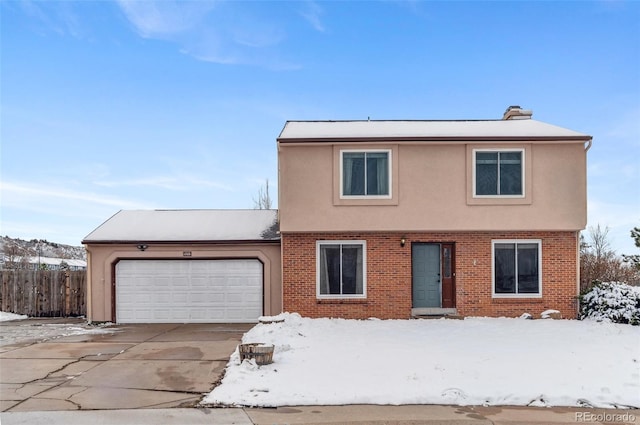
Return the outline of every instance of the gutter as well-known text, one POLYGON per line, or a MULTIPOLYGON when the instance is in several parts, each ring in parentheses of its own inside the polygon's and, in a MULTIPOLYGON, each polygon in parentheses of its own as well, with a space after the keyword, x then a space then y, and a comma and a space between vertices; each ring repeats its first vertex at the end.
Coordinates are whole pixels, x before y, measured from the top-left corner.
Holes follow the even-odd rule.
POLYGON ((275 239, 240 240, 213 240, 209 241, 205 240, 181 240, 171 241, 149 240, 100 240, 96 241, 92 240, 84 240, 80 242, 84 245, 160 245, 176 245, 180 244, 187 245, 238 245, 261 244, 280 244, 280 238, 275 239))
POLYGON ((592 146, 592 138, 590 138, 586 141, 585 152, 588 152, 592 146))
POLYGON ((591 136, 566 136, 562 137, 554 136, 506 136, 466 137, 462 136, 446 137, 403 136, 375 137, 345 137, 333 136, 331 137, 295 138, 278 138, 277 142, 281 144, 322 143, 350 143, 399 142, 462 142, 466 143, 481 142, 574 142, 581 141, 591 143, 591 136))

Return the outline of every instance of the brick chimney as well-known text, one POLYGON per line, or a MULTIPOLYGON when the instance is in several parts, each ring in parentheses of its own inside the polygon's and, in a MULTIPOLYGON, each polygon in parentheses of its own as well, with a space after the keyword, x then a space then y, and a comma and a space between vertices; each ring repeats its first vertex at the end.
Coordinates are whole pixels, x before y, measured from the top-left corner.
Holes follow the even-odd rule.
POLYGON ((502 119, 505 120, 531 119, 532 114, 532 110, 525 110, 517 105, 513 105, 508 107, 504 114, 502 119))

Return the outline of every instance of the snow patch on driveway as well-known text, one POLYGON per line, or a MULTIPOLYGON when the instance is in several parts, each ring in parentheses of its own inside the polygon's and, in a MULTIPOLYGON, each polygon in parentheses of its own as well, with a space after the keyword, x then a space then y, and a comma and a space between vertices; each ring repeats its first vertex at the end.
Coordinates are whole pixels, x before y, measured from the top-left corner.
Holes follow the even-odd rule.
POLYGON ((0 322, 10 321, 19 320, 23 320, 28 318, 29 317, 25 315, 21 315, 7 312, 0 311, 0 322))
MULTIPOLYGON (((117 331, 117 328, 108 328, 113 324, 94 325, 90 325, 85 322, 78 322, 77 319, 70 319, 68 323, 47 323, 46 319, 36 319, 32 320, 6 321, 2 323, 0 335, 0 346, 32 342, 41 342, 58 338, 69 336, 89 334, 109 334, 117 331)), ((59 321, 61 319, 54 319, 59 321)))

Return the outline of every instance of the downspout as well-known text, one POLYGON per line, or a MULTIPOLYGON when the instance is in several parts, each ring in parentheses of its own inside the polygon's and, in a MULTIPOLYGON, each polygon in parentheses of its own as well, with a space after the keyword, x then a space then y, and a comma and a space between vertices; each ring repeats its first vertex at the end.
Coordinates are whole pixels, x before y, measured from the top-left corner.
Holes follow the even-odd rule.
POLYGON ((576 265, 577 286, 576 288, 577 292, 576 305, 576 313, 575 318, 579 318, 580 310, 580 305, 581 283, 581 267, 580 244, 580 231, 576 231, 576 260, 577 258, 576 265))
POLYGON ((277 212, 278 230, 278 234, 280 241, 280 279, 279 283, 280 287, 280 307, 278 312, 271 312, 274 313, 279 314, 284 312, 284 280, 285 272, 284 268, 283 241, 283 237, 280 230, 281 218, 281 206, 280 204, 282 197, 281 162, 281 154, 282 154, 280 141, 277 139, 277 155, 278 191, 278 205, 277 212))
MULTIPOLYGON (((581 291, 581 267, 580 244, 580 231, 576 231, 577 248, 576 251, 577 262, 576 266, 577 286, 577 294, 578 296, 576 304, 576 317, 579 318, 580 310, 580 298, 579 298, 581 291)), ((585 154, 589 151, 592 146, 592 138, 589 138, 585 144, 584 148, 585 150, 585 154)), ((586 155, 585 156, 585 163, 586 161, 586 155)))
POLYGON ((87 261, 85 291, 85 306, 86 310, 85 313, 88 323, 92 323, 93 315, 92 289, 92 254, 90 249, 88 245, 85 245, 85 248, 87 256, 87 261))

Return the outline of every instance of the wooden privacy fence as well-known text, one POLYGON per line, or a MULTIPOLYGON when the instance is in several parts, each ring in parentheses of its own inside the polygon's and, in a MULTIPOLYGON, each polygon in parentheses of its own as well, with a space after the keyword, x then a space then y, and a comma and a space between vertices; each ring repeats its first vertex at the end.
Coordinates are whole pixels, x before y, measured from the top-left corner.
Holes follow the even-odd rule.
POLYGON ((37 270, 1 270, 0 275, 2 280, 1 303, 1 311, 27 315, 33 317, 58 317, 81 316, 86 315, 85 295, 86 281, 86 271, 69 271, 59 270, 55 271, 37 270))

